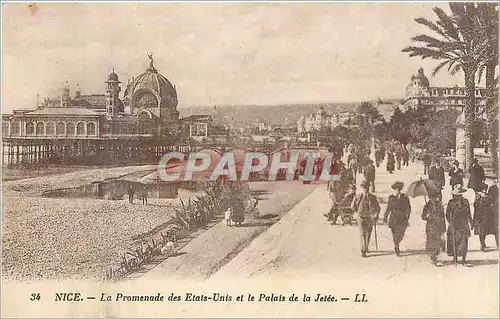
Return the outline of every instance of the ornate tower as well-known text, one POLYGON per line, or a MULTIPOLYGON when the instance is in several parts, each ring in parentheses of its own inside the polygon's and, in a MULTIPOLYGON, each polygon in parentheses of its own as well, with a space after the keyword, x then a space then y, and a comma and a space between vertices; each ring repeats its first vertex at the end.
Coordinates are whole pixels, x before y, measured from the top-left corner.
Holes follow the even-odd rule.
POLYGON ((67 80, 64 86, 63 85, 62 91, 60 103, 60 107, 68 107, 69 105, 70 99, 70 95, 69 84, 67 80))
POLYGON ((120 105, 119 94, 121 89, 119 85, 121 83, 117 75, 114 70, 109 74, 108 79, 105 83, 107 84, 106 91, 107 98, 106 105, 106 110, 107 116, 113 118, 118 115, 120 111, 119 107, 120 105))

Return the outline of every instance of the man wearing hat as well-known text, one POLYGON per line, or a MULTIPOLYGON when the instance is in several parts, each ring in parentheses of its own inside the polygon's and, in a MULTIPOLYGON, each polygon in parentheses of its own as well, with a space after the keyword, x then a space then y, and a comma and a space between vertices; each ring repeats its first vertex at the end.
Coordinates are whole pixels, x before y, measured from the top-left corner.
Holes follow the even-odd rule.
POLYGON ((449 174, 450 178, 450 184, 453 190, 453 187, 458 184, 463 185, 463 178, 464 174, 463 170, 459 167, 459 163, 456 159, 453 164, 454 164, 454 167, 450 170, 449 174))
POLYGON ((369 192, 369 184, 365 179, 361 184, 363 191, 355 196, 352 202, 351 207, 355 213, 358 220, 358 225, 360 230, 361 242, 361 254, 363 258, 367 256, 371 235, 373 229, 374 223, 376 223, 378 219, 380 211, 380 207, 376 196, 369 192))
POLYGON ((470 168, 470 178, 467 185, 467 188, 472 188, 477 193, 481 191, 482 190, 485 179, 485 175, 483 167, 480 166, 478 162, 477 158, 473 158, 473 163, 470 168))
POLYGON ((498 210, 494 210, 494 205, 492 205, 493 198, 490 198, 487 193, 488 187, 486 183, 482 183, 478 190, 474 204, 474 215, 473 219, 474 223, 474 234, 479 236, 482 251, 486 251, 486 247, 485 240, 486 236, 491 234, 494 235, 498 247, 498 210))
POLYGON ((404 237, 406 229, 409 225, 409 220, 411 209, 409 198, 401 192, 405 184, 397 180, 391 187, 394 191, 394 194, 389 196, 387 207, 384 217, 384 222, 387 223, 389 217, 388 226, 392 232, 394 247, 397 256, 400 256, 400 248, 399 246, 404 237))
POLYGON ((429 170, 429 176, 428 174, 429 179, 433 181, 438 188, 443 188, 445 184, 445 174, 444 169, 441 165, 439 158, 433 158, 433 163, 429 170))
POLYGON ((469 201, 461 195, 467 191, 461 184, 457 184, 453 187, 452 194, 452 198, 449 200, 446 211, 446 218, 448 222, 448 229, 447 233, 448 241, 447 245, 448 254, 453 256, 456 263, 458 256, 462 256, 462 265, 471 267, 466 260, 468 245, 468 240, 471 234, 471 228, 473 228, 473 221, 470 210, 469 201))

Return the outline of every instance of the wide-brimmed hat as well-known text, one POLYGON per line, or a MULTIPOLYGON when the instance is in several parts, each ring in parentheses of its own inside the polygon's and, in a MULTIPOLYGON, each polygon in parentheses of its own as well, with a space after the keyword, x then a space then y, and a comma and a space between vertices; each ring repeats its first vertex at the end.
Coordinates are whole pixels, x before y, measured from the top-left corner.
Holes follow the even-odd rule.
POLYGON ((461 195, 466 192, 468 191, 460 184, 456 184, 453 188, 452 193, 454 195, 461 195))
POLYGON ((397 189, 402 190, 404 186, 404 183, 400 181, 395 182, 394 184, 392 184, 391 188, 393 189, 397 189))

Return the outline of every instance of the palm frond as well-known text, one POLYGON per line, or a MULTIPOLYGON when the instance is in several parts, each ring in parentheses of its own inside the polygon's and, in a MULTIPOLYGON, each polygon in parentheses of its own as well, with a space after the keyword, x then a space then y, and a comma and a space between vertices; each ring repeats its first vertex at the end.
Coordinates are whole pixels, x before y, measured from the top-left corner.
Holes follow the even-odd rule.
POLYGON ((423 35, 418 35, 412 38, 412 41, 416 42, 420 42, 424 43, 429 47, 433 48, 440 49, 449 45, 449 42, 446 42, 432 37, 427 35, 421 34, 423 35))
POLYGON ((454 62, 450 60, 446 60, 442 62, 437 66, 436 67, 433 71, 431 75, 433 77, 444 67, 449 64, 451 65, 454 62))
POLYGON ((452 18, 445 13, 442 9, 438 7, 434 7, 434 9, 433 10, 438 17, 437 25, 441 27, 446 35, 455 40, 460 40, 459 33, 452 18))
POLYGON ((451 71, 449 71, 452 76, 463 70, 463 65, 461 64, 456 64, 449 70, 451 71))
POLYGON ((425 47, 411 46, 410 46, 403 49, 402 52, 409 53, 410 57, 421 56, 423 60, 424 59, 428 58, 437 59, 448 59, 449 55, 445 52, 438 50, 425 47))
POLYGON ((428 20, 424 18, 416 18, 415 21, 416 22, 419 24, 426 26, 433 31, 442 36, 445 38, 449 39, 449 38, 438 25, 433 22, 428 20))

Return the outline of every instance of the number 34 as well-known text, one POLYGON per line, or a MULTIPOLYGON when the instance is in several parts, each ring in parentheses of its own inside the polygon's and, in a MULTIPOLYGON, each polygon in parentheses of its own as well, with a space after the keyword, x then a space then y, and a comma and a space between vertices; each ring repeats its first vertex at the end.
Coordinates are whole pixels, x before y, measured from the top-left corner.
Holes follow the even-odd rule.
POLYGON ((30 301, 38 301, 42 298, 41 297, 40 293, 32 293, 30 299, 30 301))

